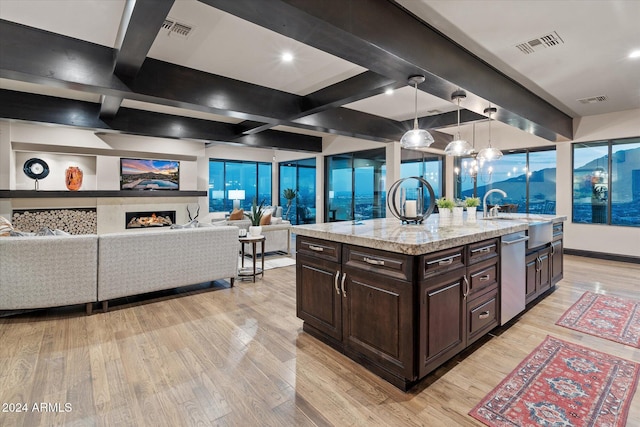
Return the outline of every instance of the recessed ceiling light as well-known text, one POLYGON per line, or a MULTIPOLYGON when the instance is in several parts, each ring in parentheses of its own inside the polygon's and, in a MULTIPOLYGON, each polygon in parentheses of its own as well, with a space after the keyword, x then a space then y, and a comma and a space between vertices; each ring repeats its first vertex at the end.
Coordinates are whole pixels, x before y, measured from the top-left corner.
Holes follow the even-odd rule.
POLYGON ((283 54, 282 52, 281 58, 283 62, 291 62, 293 59, 293 54, 290 52, 284 52, 283 54))
POLYGON ((632 51, 629 55, 630 60, 631 59, 640 58, 640 50, 634 50, 636 51, 632 51))
POLYGON ((394 93, 394 90, 390 88, 391 89, 386 89, 385 92, 386 95, 390 95, 394 93))

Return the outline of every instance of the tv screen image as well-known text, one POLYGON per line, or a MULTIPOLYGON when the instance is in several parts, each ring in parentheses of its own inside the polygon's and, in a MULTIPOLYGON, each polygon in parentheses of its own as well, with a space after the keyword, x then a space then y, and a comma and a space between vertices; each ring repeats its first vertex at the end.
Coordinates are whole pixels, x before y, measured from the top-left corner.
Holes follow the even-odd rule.
POLYGON ((121 158, 121 190, 179 190, 179 161, 139 159, 121 158))

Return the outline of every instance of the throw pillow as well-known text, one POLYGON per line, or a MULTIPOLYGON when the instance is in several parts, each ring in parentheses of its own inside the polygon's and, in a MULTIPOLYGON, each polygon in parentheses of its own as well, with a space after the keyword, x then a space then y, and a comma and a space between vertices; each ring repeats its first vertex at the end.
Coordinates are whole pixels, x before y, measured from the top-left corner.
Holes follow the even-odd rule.
POLYGON ((16 230, 11 230, 8 234, 12 237, 22 237, 35 236, 35 233, 29 232, 24 232, 16 230))
POLYGON ((244 210, 242 209, 236 210, 238 209, 234 209, 234 210, 230 215, 228 219, 229 220, 240 220, 244 219, 244 210))
POLYGON ((263 216, 260 221, 260 226, 266 225, 270 225, 271 223, 271 215, 270 213, 263 216))
POLYGON ((5 218, 0 216, 0 236, 9 236, 10 232, 13 231, 13 227, 9 221, 5 218))
POLYGON ((198 226, 198 221, 195 219, 187 223, 182 225, 176 224, 171 225, 170 228, 173 229, 180 229, 197 228, 198 226))

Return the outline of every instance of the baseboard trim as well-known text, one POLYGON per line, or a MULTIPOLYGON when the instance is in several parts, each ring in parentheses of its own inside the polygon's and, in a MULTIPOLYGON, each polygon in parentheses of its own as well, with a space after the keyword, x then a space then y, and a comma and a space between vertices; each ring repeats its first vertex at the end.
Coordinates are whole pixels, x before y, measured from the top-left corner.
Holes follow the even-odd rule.
POLYGON ((621 262, 625 262, 635 264, 640 264, 640 257, 631 256, 590 251, 563 248, 563 254, 570 255, 608 260, 621 262))

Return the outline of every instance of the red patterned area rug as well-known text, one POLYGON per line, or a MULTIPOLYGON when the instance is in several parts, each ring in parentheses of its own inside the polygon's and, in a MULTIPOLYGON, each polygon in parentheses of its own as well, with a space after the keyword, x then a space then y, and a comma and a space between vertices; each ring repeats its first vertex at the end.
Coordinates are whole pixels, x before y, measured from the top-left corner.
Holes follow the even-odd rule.
POLYGON ((571 329, 634 347, 640 349, 640 301, 590 292, 586 292, 568 311, 563 314, 556 324, 571 329))
POLYGON ((629 407, 636 389, 640 372, 640 364, 596 351, 549 336, 468 414, 489 426, 515 427, 538 426, 596 426, 623 427, 627 418, 629 407))

